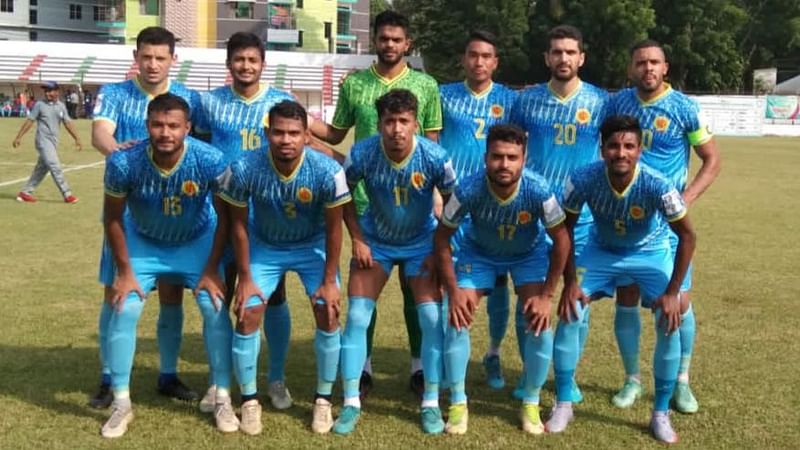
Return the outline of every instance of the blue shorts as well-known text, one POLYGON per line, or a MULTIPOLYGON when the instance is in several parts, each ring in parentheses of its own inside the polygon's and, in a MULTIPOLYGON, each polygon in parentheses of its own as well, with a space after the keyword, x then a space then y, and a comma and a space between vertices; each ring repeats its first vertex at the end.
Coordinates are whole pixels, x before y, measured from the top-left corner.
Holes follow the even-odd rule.
POLYGON ((493 256, 482 254, 470 244, 463 242, 457 254, 455 265, 458 287, 468 289, 489 290, 494 288, 497 277, 505 275, 510 272, 515 287, 526 284, 543 282, 545 280, 549 264, 549 246, 543 238, 529 253, 520 256, 506 257, 493 256))
MULTIPOLYGON (((575 259, 579 257, 588 242, 590 233, 594 223, 589 223, 587 224, 580 224, 576 225, 573 232, 574 247, 574 251, 575 259)), ((548 237, 548 241, 550 241, 549 236, 548 237)))
MULTIPOLYGON (((427 274, 422 273, 421 267, 426 257, 433 253, 433 239, 423 239, 417 242, 407 245, 392 245, 380 243, 368 238, 367 243, 370 248, 373 261, 380 264, 385 273, 389 276, 395 264, 402 264, 404 271, 406 277, 414 277, 427 274)), ((351 261, 351 266, 356 262, 351 261)))
POLYGON ((584 249, 576 264, 581 287, 586 295, 592 297, 612 297, 617 286, 623 286, 632 282, 638 284, 641 290, 642 300, 642 306, 650 307, 655 300, 665 292, 672 273, 674 259, 671 250, 667 248, 652 251, 620 252, 607 250, 590 243, 584 249))
MULTIPOLYGON (((152 240, 127 227, 125 232, 126 244, 132 269, 137 280, 142 290, 147 293, 154 289, 158 279, 163 279, 171 284, 182 285, 191 289, 195 287, 206 265, 213 243, 215 227, 210 227, 200 236, 190 241, 172 245, 152 240)), ((107 286, 112 286, 117 272, 110 247, 104 239, 100 271, 100 282, 107 286)))
MULTIPOLYGON (((253 281, 267 298, 274 292, 282 276, 289 271, 293 271, 298 274, 309 298, 321 285, 324 277, 326 257, 324 239, 311 242, 294 245, 290 248, 271 246, 250 235, 250 268, 253 281)), ((262 304, 261 299, 252 296, 245 305, 249 308, 262 304)), ((337 274, 337 287, 339 282, 337 274)))

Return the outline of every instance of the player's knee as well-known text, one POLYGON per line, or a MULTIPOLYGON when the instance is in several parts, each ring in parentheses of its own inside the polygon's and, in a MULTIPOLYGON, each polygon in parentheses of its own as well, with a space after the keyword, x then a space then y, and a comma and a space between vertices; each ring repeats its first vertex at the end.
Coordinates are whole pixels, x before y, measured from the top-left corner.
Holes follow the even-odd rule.
POLYGON ((329 309, 323 304, 314 304, 313 311, 317 328, 322 331, 331 333, 337 329, 339 325, 338 320, 339 318, 332 313, 329 313, 329 309))
POLYGON ((248 335, 258 331, 260 327, 264 312, 265 306, 263 305, 257 305, 257 306, 245 308, 244 312, 237 322, 236 329, 237 333, 245 335, 248 335))
POLYGON ((369 308, 368 301, 370 300, 356 301, 351 300, 348 311, 347 320, 347 327, 352 327, 355 329, 362 329, 366 330, 368 327, 372 318, 372 314, 374 310, 374 301, 369 308))
POLYGON ((121 308, 115 311, 115 315, 117 316, 116 322, 120 324, 136 326, 135 325, 138 321, 143 309, 144 301, 135 293, 129 294, 121 308))

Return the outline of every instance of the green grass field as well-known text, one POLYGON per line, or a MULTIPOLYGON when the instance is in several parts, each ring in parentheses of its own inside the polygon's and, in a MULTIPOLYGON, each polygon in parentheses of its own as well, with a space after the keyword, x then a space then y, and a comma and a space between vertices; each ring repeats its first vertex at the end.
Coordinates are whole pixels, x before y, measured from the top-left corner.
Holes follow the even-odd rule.
MULTIPOLYGON (((423 437, 418 425, 417 402, 407 387, 408 355, 398 286, 393 278, 382 296, 374 361, 377 385, 365 404, 365 414, 356 432, 348 437, 313 435, 309 428, 315 371, 312 341, 314 322, 296 277, 289 277, 293 335, 288 364, 288 383, 297 403, 285 413, 264 407, 264 433, 257 437, 217 433, 210 416, 203 415, 194 407, 163 399, 155 393, 158 359, 155 337, 156 301, 151 297, 141 322, 132 388, 136 417, 125 437, 112 443, 102 439, 98 432, 108 413, 86 407, 87 395, 95 389, 98 376, 97 319, 102 291, 95 278, 101 241, 102 164, 66 173, 80 204, 65 205, 49 176, 37 191, 38 204, 21 204, 13 201, 36 160, 31 131, 19 150, 10 147, 21 120, 3 119, 0 123, 0 236, 0 291, 4 303, 0 321, 0 449, 35 448, 447 448, 506 448, 526 446, 585 448, 658 447, 646 431, 653 393, 650 364, 653 341, 652 318, 643 310, 643 369, 648 393, 630 410, 617 410, 608 402, 623 378, 612 330, 613 304, 608 299, 594 306, 592 331, 578 376, 586 401, 576 408, 576 420, 564 434, 530 437, 518 429, 518 403, 510 398, 510 387, 499 393, 484 387, 480 358, 487 345, 486 318, 481 314, 472 333, 473 354, 469 371, 470 432, 464 437, 423 437)), ((691 213, 699 237, 694 279, 698 334, 691 380, 702 409, 694 416, 673 415, 683 448, 797 448, 800 437, 800 361, 797 267, 800 261, 797 170, 800 166, 800 140, 773 138, 749 139, 718 138, 724 160, 722 176, 691 213)), ((179 369, 185 382, 203 392, 207 377, 199 314, 187 294, 185 332, 179 369)), ((102 161, 95 150, 75 151, 66 132, 62 132, 61 161, 70 168, 102 161)), ((503 346, 503 366, 510 386, 521 372, 512 325, 503 346)), ((541 394, 545 413, 554 402, 551 382, 541 394)), ((89 121, 79 121, 84 144, 89 144, 89 121)), ((266 360, 262 353, 260 371, 265 374, 266 360)), ((260 378, 261 392, 266 391, 266 379, 260 378)))

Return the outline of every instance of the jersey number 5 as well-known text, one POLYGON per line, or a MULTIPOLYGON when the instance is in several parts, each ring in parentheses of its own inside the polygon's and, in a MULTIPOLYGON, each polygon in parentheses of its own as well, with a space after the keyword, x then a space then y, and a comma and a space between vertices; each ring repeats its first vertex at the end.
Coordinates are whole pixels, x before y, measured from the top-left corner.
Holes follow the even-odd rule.
POLYGON ((240 130, 240 134, 242 139, 242 150, 253 150, 258 149, 261 145, 261 140, 260 135, 256 134, 257 130, 244 128, 240 130))

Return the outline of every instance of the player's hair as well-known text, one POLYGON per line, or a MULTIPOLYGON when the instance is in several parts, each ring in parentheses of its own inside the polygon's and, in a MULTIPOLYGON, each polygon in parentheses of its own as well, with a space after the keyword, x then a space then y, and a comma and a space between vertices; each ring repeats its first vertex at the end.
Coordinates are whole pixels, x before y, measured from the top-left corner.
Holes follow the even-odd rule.
POLYGON ((377 36, 379 29, 384 26, 388 26, 401 27, 408 37, 410 24, 408 19, 404 15, 392 10, 385 10, 377 15, 374 20, 373 27, 373 35, 377 36))
POLYGON ((226 47, 227 54, 226 55, 226 60, 230 62, 235 52, 241 50, 249 48, 255 48, 259 50, 261 56, 262 62, 265 60, 265 46, 263 41, 255 34, 248 32, 236 32, 228 39, 226 47))
POLYGON ((601 138, 603 146, 615 133, 623 132, 624 133, 635 133, 640 144, 641 143, 642 137, 642 130, 638 119, 632 116, 626 115, 615 115, 605 119, 601 126, 601 138))
POLYGON ((487 138, 487 152, 491 142, 500 141, 521 145, 523 154, 526 152, 527 142, 527 136, 525 131, 516 125, 508 124, 497 124, 490 127, 487 138))
POLYGON ((274 123, 274 119, 277 117, 300 120, 303 125, 303 129, 307 128, 307 113, 304 107, 300 103, 289 100, 283 100, 272 107, 269 111, 268 115, 269 123, 274 123))
POLYGON ((154 98, 147 106, 147 113, 148 119, 153 112, 165 112, 175 110, 179 110, 183 111, 187 121, 190 117, 190 109, 188 103, 181 97, 171 93, 164 93, 154 98))
POLYGON ((553 28, 548 32, 547 39, 547 50, 549 51, 553 40, 570 39, 577 41, 579 50, 582 52, 584 51, 583 37, 581 31, 576 27, 569 25, 560 25, 553 28))
POLYGON ((490 32, 483 30, 473 30, 470 34, 466 42, 465 47, 469 46, 469 44, 475 41, 485 42, 493 46, 496 53, 497 45, 497 37, 490 32))
POLYGON ((416 117, 418 109, 418 102, 416 97, 411 91, 404 89, 396 89, 388 92, 377 99, 375 104, 379 119, 383 117, 385 113, 397 113, 410 112, 416 117))
POLYGON ((163 27, 154 26, 150 27, 147 27, 141 30, 137 36, 136 45, 137 50, 141 48, 141 46, 145 44, 154 45, 168 45, 169 47, 170 54, 174 54, 175 46, 175 37, 173 33, 163 27))
POLYGON ((650 38, 639 41, 632 46, 630 50, 630 57, 638 50, 646 48, 656 48, 660 49, 666 58, 666 53, 661 43, 653 39, 648 39, 650 38))

